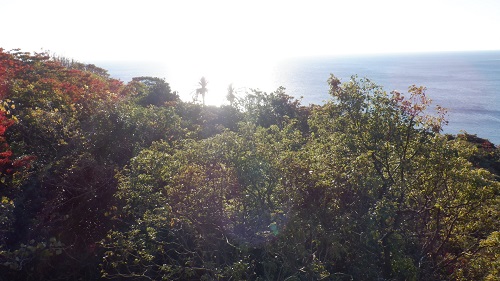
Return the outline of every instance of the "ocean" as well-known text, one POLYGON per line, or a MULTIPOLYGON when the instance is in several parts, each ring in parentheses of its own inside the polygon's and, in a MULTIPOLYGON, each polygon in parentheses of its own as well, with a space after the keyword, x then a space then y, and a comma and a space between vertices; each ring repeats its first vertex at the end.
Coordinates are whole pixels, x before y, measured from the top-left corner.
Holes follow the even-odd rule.
MULTIPOLYGON (((227 86, 232 82, 241 96, 251 89, 258 89, 268 92, 274 91, 280 86, 286 87, 286 93, 297 98, 301 98, 302 104, 321 104, 329 99, 327 80, 332 73, 343 81, 348 81, 352 75, 368 78, 388 91, 396 90, 405 93, 410 85, 425 86, 427 96, 433 101, 433 105, 439 105, 447 108, 449 124, 444 128, 444 133, 456 134, 464 131, 487 139, 496 144, 500 144, 500 51, 482 51, 480 52, 457 52, 410 54, 376 55, 298 58, 279 61, 271 64, 266 64, 261 67, 241 65, 239 69, 233 69, 224 73, 208 71, 205 75, 209 81, 209 96, 218 98, 212 98, 212 104, 223 104, 227 86)), ((104 62, 97 64, 108 70, 111 76, 126 82, 137 76, 154 76, 164 78, 171 86, 174 91, 178 91, 183 100, 190 100, 201 74, 196 72, 196 67, 192 68, 192 76, 187 77, 190 69, 178 70, 161 63, 111 63, 104 62)))

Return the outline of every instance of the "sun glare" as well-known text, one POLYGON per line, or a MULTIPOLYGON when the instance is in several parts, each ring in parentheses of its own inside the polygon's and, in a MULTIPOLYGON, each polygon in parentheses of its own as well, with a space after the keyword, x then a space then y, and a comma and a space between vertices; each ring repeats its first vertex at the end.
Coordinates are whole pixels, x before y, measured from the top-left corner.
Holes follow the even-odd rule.
POLYGON ((167 79, 173 90, 178 92, 183 100, 188 101, 192 101, 196 95, 196 89, 199 88, 199 81, 203 76, 208 82, 208 91, 205 98, 206 105, 219 105, 228 104, 226 97, 229 85, 234 88, 237 96, 242 96, 252 89, 257 89, 268 92, 275 90, 280 85, 274 85, 274 69, 276 62, 268 58, 264 59, 250 58, 237 58, 221 55, 221 56, 210 58, 193 58, 188 61, 169 63, 167 79))

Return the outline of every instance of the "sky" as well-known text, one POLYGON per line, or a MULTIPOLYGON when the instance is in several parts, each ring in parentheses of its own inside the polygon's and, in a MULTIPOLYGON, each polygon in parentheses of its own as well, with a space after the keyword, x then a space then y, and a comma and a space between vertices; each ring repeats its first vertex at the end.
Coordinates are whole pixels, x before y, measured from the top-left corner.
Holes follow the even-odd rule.
POLYGON ((0 0, 0 48, 21 48, 26 51, 47 50, 80 60, 146 60, 169 59, 184 60, 197 59, 212 60, 222 56, 232 58, 276 57, 368 53, 414 52, 500 49, 500 37, 497 33, 500 27, 500 0, 427 0, 411 1, 397 0, 291 1, 255 0, 251 1, 187 0, 180 1, 150 0, 133 1, 127 0, 62 0, 0 0))
POLYGON ((202 0, 143 0, 139 1, 123 0, 0 0, 0 48, 9 49, 20 48, 24 51, 39 52, 43 50, 86 63, 97 63, 101 61, 154 61, 176 66, 180 74, 196 68, 199 73, 208 72, 229 75, 237 65, 247 65, 262 66, 275 60, 291 57, 360 54, 477 50, 500 50, 500 0, 359 0, 329 1, 311 0, 297 1, 265 0, 240 1, 202 0))

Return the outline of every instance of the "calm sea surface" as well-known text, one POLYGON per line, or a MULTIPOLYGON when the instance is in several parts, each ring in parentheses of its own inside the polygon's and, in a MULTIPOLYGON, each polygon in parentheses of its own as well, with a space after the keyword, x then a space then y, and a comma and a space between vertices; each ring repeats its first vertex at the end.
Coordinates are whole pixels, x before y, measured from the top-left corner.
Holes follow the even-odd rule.
MULTIPOLYGON (((320 104, 329 99, 327 80, 331 73, 345 81, 349 80, 352 75, 356 74, 360 77, 366 77, 383 87, 388 92, 394 90, 404 92, 413 84, 427 87, 427 96, 432 99, 434 105, 440 105, 448 109, 449 124, 443 132, 455 134, 465 131, 488 139, 496 144, 500 144, 500 51, 486 51, 484 52, 473 52, 364 56, 309 58, 296 59, 279 62, 253 75, 250 71, 245 74, 247 80, 239 80, 236 84, 239 89, 259 88, 267 92, 275 90, 279 86, 285 86, 288 94, 298 98, 302 97, 302 104, 320 104), (266 74, 265 79, 258 75, 266 74), (251 77, 260 77, 257 81, 251 77)), ((159 64, 101 63, 99 65, 109 70, 111 76, 126 81, 137 76, 155 76, 165 78, 171 85, 173 90, 179 91, 181 97, 189 97, 199 78, 190 78, 193 82, 187 83, 174 74, 175 70, 159 64)), ((218 91, 224 96, 226 88, 221 87, 218 91)), ((235 81, 228 81, 226 85, 235 81)))

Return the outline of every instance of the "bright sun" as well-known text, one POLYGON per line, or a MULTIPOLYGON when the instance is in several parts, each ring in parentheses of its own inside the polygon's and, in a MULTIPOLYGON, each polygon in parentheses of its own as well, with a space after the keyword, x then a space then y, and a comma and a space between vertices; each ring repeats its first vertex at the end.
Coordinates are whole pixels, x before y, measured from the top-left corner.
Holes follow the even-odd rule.
POLYGON ((231 83, 237 94, 241 96, 252 89, 259 89, 267 92, 275 90, 279 85, 273 85, 274 81, 274 71, 276 61, 269 58, 235 58, 231 56, 226 56, 221 54, 220 56, 205 58, 194 58, 188 61, 176 62, 170 63, 168 68, 167 79, 173 90, 178 91, 182 99, 186 101, 191 101, 195 95, 201 77, 205 77, 208 82, 208 91, 205 98, 206 105, 217 105, 228 104, 226 97, 228 88, 231 83))

